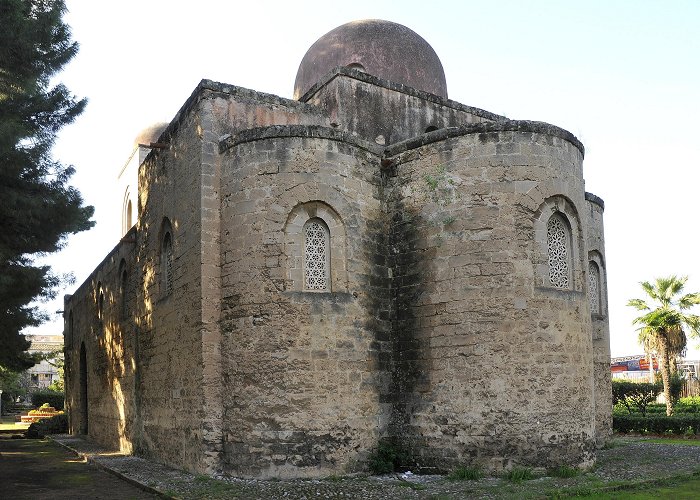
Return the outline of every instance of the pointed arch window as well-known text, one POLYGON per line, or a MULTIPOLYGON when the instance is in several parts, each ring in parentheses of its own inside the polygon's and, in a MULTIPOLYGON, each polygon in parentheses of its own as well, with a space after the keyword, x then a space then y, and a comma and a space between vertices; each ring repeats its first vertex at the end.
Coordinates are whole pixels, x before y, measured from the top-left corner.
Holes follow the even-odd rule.
POLYGON ((163 226, 161 230, 160 251, 160 292, 163 297, 170 295, 173 290, 173 282, 174 278, 173 273, 173 229, 167 217, 163 219, 163 226))
POLYGON ((127 317, 127 289, 128 275, 126 267, 126 262, 122 258, 119 268, 119 289, 120 311, 121 318, 124 319, 127 317))
POLYGON ((591 314, 601 314, 601 296, 600 271, 598 265, 594 262, 589 262, 588 283, 588 290, 591 314))
POLYGON ((132 203, 130 199, 127 204, 126 217, 126 223, 127 231, 133 224, 133 219, 132 221, 133 214, 132 203))
POLYGON ((132 196, 130 191, 130 187, 127 186, 124 196, 123 202, 122 215, 122 235, 125 235, 131 228, 134 224, 134 209, 132 201, 132 196))
POLYGON ((304 241, 304 289, 316 291, 330 291, 330 235, 329 230, 324 221, 318 218, 312 218, 306 222, 303 229, 304 241))
POLYGON ((168 295, 172 292, 173 286, 173 249, 172 236, 170 231, 166 231, 163 237, 161 251, 161 262, 162 286, 163 294, 168 295))
POLYGON ((550 285, 562 289, 567 289, 571 287, 571 233, 569 223, 560 215, 556 213, 550 217, 547 226, 547 250, 548 256, 549 278, 550 285))
POLYGON ((101 282, 98 282, 97 289, 97 318, 101 323, 104 319, 104 301, 105 303, 104 291, 101 282))

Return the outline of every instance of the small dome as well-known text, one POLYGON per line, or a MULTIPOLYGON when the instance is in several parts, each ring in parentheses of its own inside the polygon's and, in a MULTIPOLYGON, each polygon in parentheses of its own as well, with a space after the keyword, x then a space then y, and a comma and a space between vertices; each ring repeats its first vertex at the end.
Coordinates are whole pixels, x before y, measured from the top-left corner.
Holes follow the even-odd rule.
POLYGON ((134 146, 141 144, 148 144, 157 142, 160 136, 169 124, 164 122, 160 122, 151 125, 147 127, 140 132, 139 133, 134 140, 134 146))
POLYGON ((342 66, 355 68, 377 77, 399 83, 446 98, 447 94, 446 82, 443 67, 433 48, 419 35, 403 25, 383 20, 358 20, 339 26, 321 37, 311 46, 301 61, 295 81, 294 99, 298 99, 335 67, 342 66))

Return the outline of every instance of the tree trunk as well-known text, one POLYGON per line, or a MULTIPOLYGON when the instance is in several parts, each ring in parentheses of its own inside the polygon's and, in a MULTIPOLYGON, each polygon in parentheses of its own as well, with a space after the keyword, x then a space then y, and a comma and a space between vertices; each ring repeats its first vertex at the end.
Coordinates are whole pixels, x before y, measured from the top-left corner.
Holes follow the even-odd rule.
POLYGON ((668 339, 663 333, 659 343, 660 367, 666 403, 666 413, 668 416, 672 415, 673 410, 673 406, 671 398, 670 385, 670 361, 669 356, 668 339))

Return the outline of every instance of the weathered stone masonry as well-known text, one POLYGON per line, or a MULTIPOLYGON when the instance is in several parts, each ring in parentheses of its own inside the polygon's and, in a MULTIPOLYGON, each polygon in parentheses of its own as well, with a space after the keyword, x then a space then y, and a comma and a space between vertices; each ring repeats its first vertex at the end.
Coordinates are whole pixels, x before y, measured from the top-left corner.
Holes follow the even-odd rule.
POLYGON ((370 451, 384 438, 407 450, 417 465, 445 470, 460 464, 480 464, 488 468, 589 464, 610 433, 609 347, 602 200, 583 190, 583 145, 569 132, 541 122, 515 121, 423 91, 423 74, 406 61, 405 81, 387 81, 375 55, 348 50, 354 60, 342 60, 354 38, 370 36, 378 25, 385 45, 413 42, 419 52, 428 44, 387 22, 370 21, 338 28, 346 44, 322 79, 307 89, 298 79, 300 102, 203 79, 139 168, 138 218, 135 225, 82 286, 66 299, 66 374, 72 433, 85 432, 98 442, 193 471, 252 477, 313 477, 362 469, 370 451), (307 280, 313 266, 317 282, 307 280))

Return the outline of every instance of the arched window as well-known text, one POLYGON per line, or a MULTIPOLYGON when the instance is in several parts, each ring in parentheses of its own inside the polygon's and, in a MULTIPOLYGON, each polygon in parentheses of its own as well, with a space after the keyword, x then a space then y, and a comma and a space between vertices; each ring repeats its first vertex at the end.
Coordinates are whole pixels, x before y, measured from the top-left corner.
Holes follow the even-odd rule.
POLYGON ((126 217, 126 223, 127 231, 133 224, 132 213, 133 211, 132 206, 132 202, 130 199, 127 204, 126 217))
POLYGON ((297 204, 290 212, 284 228, 285 240, 284 248, 285 256, 284 262, 285 270, 285 290, 299 292, 305 291, 314 292, 347 292, 348 281, 347 276, 346 245, 346 235, 343 221, 334 208, 322 201, 311 201, 297 204))
POLYGON ((172 236, 170 230, 166 230, 163 236, 161 250, 161 279, 163 295, 168 295, 172 292, 173 286, 173 247, 172 236))
POLYGON ((549 284, 557 288, 566 289, 571 288, 571 235, 568 222, 559 214, 555 212, 550 218, 547 225, 547 247, 549 274, 549 284))
POLYGON ((592 259, 588 263, 588 298, 591 308, 591 314, 596 314, 604 317, 606 313, 605 294, 605 269, 601 255, 597 252, 591 252, 588 258, 592 259))
POLYGON ((128 274, 126 268, 126 262, 122 258, 119 268, 119 289, 120 311, 121 318, 124 319, 127 317, 127 286, 128 274))
POLYGON ((329 231, 322 219, 314 218, 307 221, 303 228, 304 242, 304 289, 308 290, 325 291, 330 291, 330 258, 329 231))
POLYGON ((134 223, 134 219, 133 206, 131 193, 129 187, 127 187, 124 196, 123 200, 122 217, 122 235, 124 235, 130 230, 134 223))
POLYGON ((104 292, 102 286, 100 282, 98 282, 97 289, 97 317, 99 321, 104 321, 104 292))

